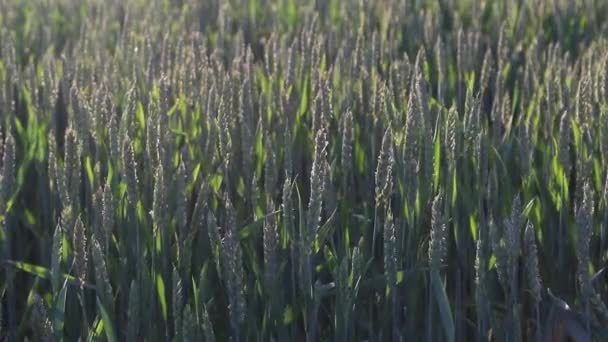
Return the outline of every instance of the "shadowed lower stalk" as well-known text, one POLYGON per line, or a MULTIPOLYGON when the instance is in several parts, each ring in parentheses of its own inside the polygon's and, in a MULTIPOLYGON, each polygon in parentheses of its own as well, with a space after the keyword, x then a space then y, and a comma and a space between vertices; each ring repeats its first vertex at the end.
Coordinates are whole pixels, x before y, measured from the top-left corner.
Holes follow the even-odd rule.
POLYGON ((224 227, 225 231, 225 235, 222 241, 223 267, 225 282, 228 294, 229 301, 230 323, 232 337, 235 342, 241 341, 241 324, 245 317, 245 311, 246 305, 243 291, 244 283, 243 276, 244 272, 242 264, 242 250, 240 245, 236 214, 235 210, 227 194, 223 194, 226 208, 226 215, 224 227))
POLYGON ((398 307, 398 298, 396 293, 397 287, 397 252, 395 230, 395 225, 393 219, 393 215, 389 204, 388 206, 384 227, 383 235, 384 245, 384 271, 387 284, 385 292, 386 290, 387 301, 390 307, 392 328, 391 332, 393 341, 400 341, 398 326, 400 327, 398 307))
MULTIPOLYGON (((1 168, 0 173, 0 214, 2 218, 0 221, 0 229, 4 240, 3 253, 2 257, 9 261, 13 256, 11 239, 13 234, 10 224, 11 220, 8 211, 8 202, 14 190, 15 182, 15 163, 16 151, 15 140, 10 131, 4 143, 1 168)), ((10 268, 5 268, 6 286, 7 290, 8 314, 9 337, 15 338, 14 334, 16 331, 17 320, 15 287, 14 281, 14 272, 10 268)))
POLYGON ((290 240, 289 243, 289 256, 291 268, 290 272, 291 288, 291 301, 292 303, 296 301, 297 291, 297 284, 296 280, 298 273, 299 262, 298 259, 298 246, 296 236, 296 224, 293 215, 293 202, 291 197, 292 189, 291 179, 287 176, 283 185, 282 198, 282 210, 284 231, 288 232, 290 240))
POLYGON ((535 238, 534 226, 529 221, 524 232, 526 253, 525 256, 525 261, 527 273, 528 284, 533 300, 536 319, 536 341, 541 342, 541 329, 540 312, 541 290, 542 286, 538 266, 538 260, 535 238))
POLYGON ((44 300, 36 292, 33 297, 33 305, 31 325, 34 335, 36 341, 45 342, 49 342, 53 340, 53 327, 49 318, 48 312, 45 305, 44 300))
POLYGON ((313 279, 312 275, 314 271, 312 261, 315 237, 319 227, 323 202, 325 180, 328 170, 326 170, 327 143, 325 131, 321 129, 317 133, 315 140, 314 152, 314 156, 310 179, 311 188, 307 214, 306 227, 303 227, 301 241, 302 245, 301 254, 303 258, 303 279, 305 295, 307 299, 306 309, 308 310, 307 316, 308 320, 307 340, 310 342, 317 340, 316 322, 318 301, 316 290, 313 286, 313 279))
POLYGON ((577 231, 578 233, 577 238, 576 253, 578 261, 577 268, 577 282, 579 286, 579 290, 585 313, 585 322, 587 332, 591 332, 590 298, 593 294, 593 286, 591 282, 591 278, 589 272, 589 256, 590 240, 592 232, 592 212, 593 208, 591 188, 589 184, 585 182, 583 190, 583 202, 579 204, 576 216, 577 231))
POLYGON ((72 243, 74 256, 74 261, 78 280, 80 284, 79 289, 79 296, 82 312, 82 326, 83 332, 86 332, 88 327, 88 322, 86 308, 84 285, 87 278, 88 255, 87 250, 87 244, 86 229, 82 221, 80 215, 76 220, 76 222, 73 231, 72 243))
MULTIPOLYGON (((567 179, 569 178, 572 166, 570 154, 571 124, 568 110, 564 110, 564 111, 560 118, 560 122, 559 131, 560 135, 559 146, 559 150, 558 154, 563 172, 563 176, 567 179)), ((559 269, 563 269, 563 251, 565 250, 563 238, 565 234, 566 224, 564 216, 566 215, 566 210, 561 210, 559 217, 559 222, 557 240, 557 265, 559 269)), ((563 201, 563 208, 567 208, 569 201, 566 195, 566 189, 562 188, 561 190, 561 194, 563 201)))
POLYGON ((487 315, 489 310, 487 309, 486 272, 487 265, 486 264, 486 257, 484 249, 484 241, 481 235, 481 230, 480 232, 480 236, 477 241, 476 246, 476 259, 475 263, 476 277, 475 281, 476 285, 475 293, 476 297, 477 330, 477 341, 483 341, 483 337, 485 334, 487 327, 487 315))
POLYGON ((338 342, 344 342, 348 341, 348 330, 350 311, 348 305, 350 301, 351 297, 348 279, 348 258, 344 257, 338 267, 335 281, 336 285, 336 307, 343 308, 343 311, 336 310, 334 317, 335 340, 338 342))
POLYGON ((275 329, 279 329, 281 325, 280 322, 280 310, 282 299, 282 294, 281 289, 278 285, 279 260, 277 255, 279 242, 278 226, 274 216, 275 206, 271 199, 267 207, 270 215, 265 221, 263 231, 264 257, 264 275, 265 285, 268 295, 267 313, 271 326, 275 329))
MULTIPOLYGON (((428 333, 427 335, 428 341, 433 341, 433 324, 431 323, 434 319, 433 312, 433 303, 432 298, 437 298, 433 287, 442 287, 443 284, 432 283, 437 282, 441 282, 440 273, 440 269, 447 255, 447 240, 448 236, 447 221, 444 216, 443 205, 443 193, 440 192, 434 199, 432 203, 432 211, 430 237, 428 249, 428 256, 430 272, 429 301, 429 312, 428 333)), ((445 339, 453 338, 453 331, 445 331, 445 339)))
POLYGON ((519 270, 518 262, 521 252, 521 242, 522 212, 520 198, 518 194, 513 201, 510 217, 505 221, 505 235, 507 247, 507 278, 509 282, 509 291, 511 311, 510 315, 512 322, 512 327, 513 337, 515 341, 521 341, 521 324, 519 318, 519 311, 518 306, 519 302, 518 295, 519 282, 518 278, 519 270))

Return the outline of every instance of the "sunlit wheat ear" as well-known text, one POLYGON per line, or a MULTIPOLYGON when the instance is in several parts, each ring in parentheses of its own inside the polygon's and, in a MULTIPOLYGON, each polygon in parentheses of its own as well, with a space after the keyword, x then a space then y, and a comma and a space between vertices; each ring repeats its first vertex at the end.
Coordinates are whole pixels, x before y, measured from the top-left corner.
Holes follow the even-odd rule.
POLYGON ((494 67, 493 63, 492 52, 490 48, 485 53, 482 66, 480 78, 480 90, 482 95, 491 90, 490 87, 491 78, 494 71, 494 67))
POLYGON ((120 137, 119 128, 119 121, 117 113, 113 113, 109 120, 109 124, 108 133, 110 153, 111 160, 115 163, 119 160, 121 155, 120 153, 121 147, 120 149, 119 135, 120 137))
POLYGON ((153 220, 155 225, 154 229, 155 233, 158 233, 158 230, 164 228, 161 226, 165 224, 165 216, 167 212, 166 193, 163 168, 161 163, 157 168, 154 182, 153 199, 153 207, 152 212, 153 220))
POLYGON ((107 107, 108 93, 105 84, 101 84, 94 90, 91 101, 91 106, 89 109, 89 117, 92 130, 91 132, 96 142, 99 143, 102 137, 101 133, 107 123, 108 105, 107 107))
POLYGON ((576 121, 581 125, 587 124, 590 118, 590 112, 592 109, 590 89, 591 85, 588 75, 582 75, 581 79, 579 79, 576 96, 575 97, 575 111, 576 121))
POLYGON ((230 137, 230 115, 229 110, 231 106, 230 91, 228 86, 224 85, 222 96, 220 98, 218 115, 217 122, 219 133, 218 137, 219 139, 219 151, 222 156, 224 156, 224 160, 229 161, 231 156, 232 144, 230 137))
POLYGON ((95 282, 97 293, 105 307, 111 312, 113 311, 113 294, 106 263, 105 256, 100 244, 94 236, 91 241, 92 256, 95 275, 95 282))
POLYGON ((58 223, 54 231, 53 235, 51 257, 51 281, 52 287, 55 292, 59 291, 60 287, 62 270, 62 264, 63 242, 63 234, 61 226, 58 223))
POLYGON ((294 40, 288 49, 287 54, 287 58, 285 76, 284 80, 285 84, 285 88, 288 89, 293 86, 295 81, 296 75, 296 55, 297 51, 296 40, 294 40))
POLYGON ((443 193, 439 193, 434 199, 432 203, 432 207, 431 228, 429 245, 428 249, 429 265, 432 270, 439 270, 447 256, 447 238, 448 234, 447 229, 447 222, 444 215, 443 208, 443 193))
POLYGON ((241 138, 242 154, 242 168, 246 171, 246 175, 250 177, 249 169, 250 171, 253 164, 253 159, 255 143, 255 128, 254 109, 253 105, 251 83, 248 77, 244 79, 239 92, 239 115, 241 138))
POLYGON ((34 336, 36 341, 49 342, 53 340, 53 327, 50 320, 44 301, 42 297, 35 292, 33 295, 33 304, 31 322, 32 331, 34 332, 34 336))
POLYGON ((271 33, 266 42, 266 45, 264 51, 265 52, 264 59, 264 65, 266 74, 270 76, 274 71, 275 55, 271 52, 273 52, 272 49, 275 45, 276 37, 275 33, 271 33))
POLYGON ((387 281, 389 290, 396 285, 397 279, 396 280, 397 271, 397 250, 395 228, 392 212, 389 205, 384 224, 383 236, 384 250, 384 271, 387 281))
POLYGON ((352 168, 353 163, 352 158, 353 154, 354 132, 353 114, 351 110, 347 109, 343 116, 341 128, 342 130, 341 138, 342 136, 341 157, 341 167, 344 173, 349 172, 352 168))
POLYGON ((271 136, 269 135, 272 133, 267 131, 264 140, 265 144, 266 156, 266 161, 264 171, 264 190, 267 195, 269 199, 273 199, 275 195, 278 181, 279 177, 278 173, 277 156, 273 147, 271 136))
POLYGON ((541 300, 541 294, 542 284, 539 271, 537 249, 535 238, 534 226, 529 221, 524 232, 525 240, 525 259, 524 257, 527 272, 528 286, 535 303, 539 303, 541 300))
POLYGON ((392 173, 394 161, 394 155, 392 137, 392 131, 389 127, 385 132, 382 141, 381 151, 378 157, 377 166, 375 174, 375 192, 377 205, 385 205, 389 200, 392 191, 393 181, 393 177, 392 173))
POLYGON ((322 121, 324 120, 323 105, 323 100, 322 95, 320 90, 315 96, 313 101, 311 111, 312 109, 312 132, 318 132, 322 129, 323 125, 322 121))
POLYGON ((132 143, 126 137, 123 143, 122 154, 123 170, 125 178, 127 185, 127 196, 129 203, 134 207, 137 203, 138 185, 139 183, 137 171, 137 164, 135 160, 135 157, 132 143))
POLYGON ((158 153, 156 149, 156 143, 158 139, 158 127, 156 126, 157 122, 154 118, 154 115, 149 115, 146 120, 146 152, 149 162, 148 167, 157 167, 158 163, 158 153))
POLYGON ((386 120, 387 116, 386 103, 386 88, 385 84, 381 84, 376 90, 377 91, 373 94, 372 101, 372 111, 373 123, 378 124, 386 120))
POLYGON ((114 208, 113 197, 111 189, 110 184, 106 183, 103 189, 102 200, 102 226, 104 230, 105 234, 103 243, 105 244, 105 250, 107 251, 109 247, 109 241, 112 235, 114 227, 114 208))
POLYGON ((75 265, 78 278, 82 284, 87 280, 87 266, 88 262, 87 245, 87 240, 85 227, 80 217, 77 217, 74 227, 73 231, 72 242, 74 257, 75 265))
POLYGON ((443 42, 440 37, 437 41, 435 47, 435 51, 437 67, 437 97, 441 105, 444 105, 446 88, 446 58, 445 54, 446 54, 445 48, 443 42))
MULTIPOLYGON (((3 164, 2 157, 3 159, 4 143, 4 134, 2 129, 0 127, 0 171, 1 169, 3 164)), ((49 134, 49 140, 51 136, 52 138, 52 134, 49 134)))
POLYGON ((419 138, 421 127, 421 122, 423 119, 417 105, 418 97, 415 87, 415 80, 412 80, 410 89, 406 115, 405 139, 404 144, 403 159, 407 161, 406 164, 405 177, 409 179, 407 191, 408 195, 408 200, 410 200, 415 190, 416 178, 419 168, 418 164, 419 142, 419 138))
MULTIPOLYGON (((466 52, 464 51, 466 47, 465 34, 462 28, 459 28, 457 33, 456 48, 456 64, 457 70, 459 74, 459 77, 462 77, 465 70, 465 56, 466 52)), ((458 81, 462 82, 465 81, 461 79, 458 81)))
POLYGON ((321 217, 322 203, 324 191, 325 179, 327 173, 325 160, 327 156, 327 142, 325 132, 321 130, 316 133, 313 162, 311 171, 310 182, 311 186, 310 193, 310 197, 308 207, 308 214, 307 223, 309 228, 308 233, 309 233, 308 237, 312 238, 317 231, 318 230, 321 217))
POLYGON ((15 140, 9 132, 4 144, 4 153, 2 156, 2 166, 0 174, 0 215, 3 215, 7 209, 7 202, 9 201, 12 194, 15 182, 15 140))
POLYGON ((464 111, 466 123, 465 124, 466 129, 464 131, 466 142, 467 153, 474 155, 476 151, 476 142, 483 125, 480 118, 481 104, 481 96, 473 96, 473 90, 467 89, 465 99, 465 104, 464 111))
POLYGON ((458 114, 455 107, 453 105, 449 110, 447 114, 446 133, 445 144, 448 151, 448 165, 451 170, 455 169, 456 156, 457 130, 458 121, 458 114))
POLYGON ((80 158, 78 152, 75 130, 67 129, 65 136, 64 172, 63 170, 65 185, 62 187, 67 191, 66 198, 69 203, 63 203, 64 206, 71 205, 75 208, 79 208, 80 198, 79 194, 80 184, 80 158))
POLYGON ((89 120, 89 113, 90 109, 88 105, 81 95, 79 90, 73 85, 70 90, 71 103, 72 107, 76 133, 79 145, 78 146, 80 155, 85 155, 89 153, 90 143, 89 135, 91 131, 89 120))

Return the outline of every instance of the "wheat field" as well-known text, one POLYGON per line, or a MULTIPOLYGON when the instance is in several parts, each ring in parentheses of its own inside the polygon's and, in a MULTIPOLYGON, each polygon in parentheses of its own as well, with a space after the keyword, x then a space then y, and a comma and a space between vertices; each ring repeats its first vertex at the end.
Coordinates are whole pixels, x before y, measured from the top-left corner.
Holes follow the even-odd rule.
POLYGON ((0 341, 427 341, 608 342, 608 2, 601 0, 81 0, 0 0, 0 341))

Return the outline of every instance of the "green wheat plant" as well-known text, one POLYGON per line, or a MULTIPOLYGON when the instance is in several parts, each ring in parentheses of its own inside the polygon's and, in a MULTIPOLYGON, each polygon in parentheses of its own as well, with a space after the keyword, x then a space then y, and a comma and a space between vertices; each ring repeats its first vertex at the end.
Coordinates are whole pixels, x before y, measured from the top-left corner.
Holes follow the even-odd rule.
POLYGON ((13 0, 0 3, 0 341, 545 341, 608 341, 608 110, 608 2, 597 0, 453 1, 371 0, 13 0))

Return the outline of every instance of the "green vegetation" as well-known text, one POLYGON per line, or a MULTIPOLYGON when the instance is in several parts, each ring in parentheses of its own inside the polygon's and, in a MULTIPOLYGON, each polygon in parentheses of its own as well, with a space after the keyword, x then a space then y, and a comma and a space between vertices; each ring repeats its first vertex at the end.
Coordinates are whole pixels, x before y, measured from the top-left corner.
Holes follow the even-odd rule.
POLYGON ((127 0, 0 0, 0 252, 1 340, 13 341, 270 341, 562 341, 560 335, 576 341, 608 341, 608 117, 608 2, 601 0, 417 0, 127 0))

